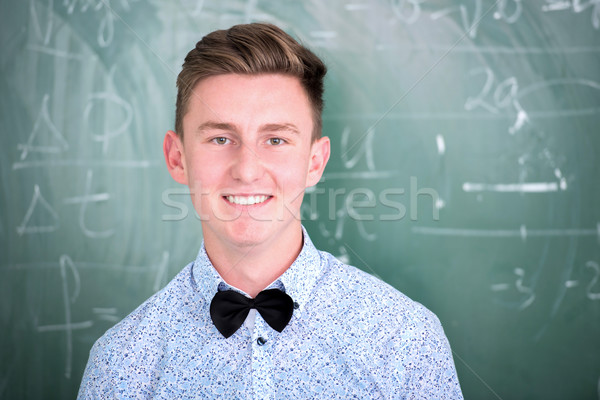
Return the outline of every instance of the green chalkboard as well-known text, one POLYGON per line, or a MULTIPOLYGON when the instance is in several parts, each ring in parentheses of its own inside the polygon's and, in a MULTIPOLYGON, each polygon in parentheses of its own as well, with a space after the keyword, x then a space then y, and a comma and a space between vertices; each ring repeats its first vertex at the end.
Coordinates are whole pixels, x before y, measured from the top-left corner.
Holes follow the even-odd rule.
POLYGON ((163 285, 195 256, 201 240, 200 224, 190 204, 186 190, 172 181, 165 169, 161 149, 163 134, 173 127, 175 79, 185 54, 205 33, 238 23, 264 21, 276 23, 311 47, 329 66, 323 130, 332 140, 333 156, 321 183, 306 196, 302 211, 307 228, 318 247, 385 280, 438 314, 452 346, 461 383, 466 399, 600 399, 600 48, 600 3, 596 0, 533 0, 247 1, 33 0, 2 3, 1 32, 0 118, 2 125, 0 156, 0 399, 74 399, 93 341, 163 285))

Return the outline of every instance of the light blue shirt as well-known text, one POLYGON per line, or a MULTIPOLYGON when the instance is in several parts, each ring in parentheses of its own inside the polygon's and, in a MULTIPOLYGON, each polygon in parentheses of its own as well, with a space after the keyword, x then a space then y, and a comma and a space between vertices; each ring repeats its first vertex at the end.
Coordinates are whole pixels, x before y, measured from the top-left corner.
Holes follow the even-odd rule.
POLYGON ((212 265, 203 246, 194 262, 185 267, 164 289, 154 295, 97 341, 92 349, 79 392, 79 399, 174 398, 213 399, 463 399, 450 348, 438 318, 424 307, 375 277, 342 263, 326 252, 318 251, 304 230, 304 244, 301 252, 289 269, 271 286, 282 288, 297 303, 291 321, 281 333, 272 329, 258 313, 228 339, 224 338, 213 325, 209 313, 210 302, 220 286, 226 285, 212 265))

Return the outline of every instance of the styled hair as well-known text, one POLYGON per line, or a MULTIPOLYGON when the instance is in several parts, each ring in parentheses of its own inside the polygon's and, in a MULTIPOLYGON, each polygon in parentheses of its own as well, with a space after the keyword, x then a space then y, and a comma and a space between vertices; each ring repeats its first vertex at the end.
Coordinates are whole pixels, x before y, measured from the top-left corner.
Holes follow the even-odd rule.
POLYGON ((312 107, 313 121, 312 141, 321 137, 322 127, 323 93, 323 79, 327 71, 323 62, 312 52, 275 25, 262 23, 236 25, 226 30, 217 30, 203 37, 187 55, 177 79, 178 90, 176 103, 175 132, 183 138, 183 118, 187 111, 193 90, 201 80, 213 76, 231 73, 253 75, 269 73, 277 73, 297 77, 306 93, 312 107))

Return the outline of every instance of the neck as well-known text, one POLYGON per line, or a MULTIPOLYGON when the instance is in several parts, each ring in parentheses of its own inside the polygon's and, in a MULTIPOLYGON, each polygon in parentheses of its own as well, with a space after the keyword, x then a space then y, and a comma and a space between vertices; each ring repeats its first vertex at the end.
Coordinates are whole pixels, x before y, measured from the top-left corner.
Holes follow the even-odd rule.
POLYGON ((225 244, 217 240, 212 240, 209 235, 205 235, 205 247, 210 260, 217 271, 226 283, 243 291, 253 298, 286 271, 296 259, 302 248, 303 242, 302 228, 300 228, 287 235, 283 235, 268 241, 255 244, 239 246, 230 244, 225 244))

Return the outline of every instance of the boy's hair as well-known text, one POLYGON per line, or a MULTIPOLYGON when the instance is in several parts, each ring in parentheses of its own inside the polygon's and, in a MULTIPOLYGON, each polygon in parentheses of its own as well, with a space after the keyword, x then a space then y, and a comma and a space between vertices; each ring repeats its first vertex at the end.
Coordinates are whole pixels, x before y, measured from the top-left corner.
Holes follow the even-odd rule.
POLYGON ((311 104, 313 117, 312 141, 321 138, 323 101, 323 79, 327 71, 323 62, 313 53, 279 28, 271 24, 259 23, 236 25, 227 30, 217 30, 203 37, 187 55, 177 79, 177 92, 175 127, 176 133, 183 138, 183 117, 187 112, 192 91, 201 80, 213 76, 231 73, 253 75, 269 73, 278 73, 297 77, 305 91, 311 104))

